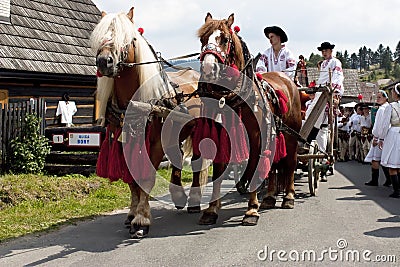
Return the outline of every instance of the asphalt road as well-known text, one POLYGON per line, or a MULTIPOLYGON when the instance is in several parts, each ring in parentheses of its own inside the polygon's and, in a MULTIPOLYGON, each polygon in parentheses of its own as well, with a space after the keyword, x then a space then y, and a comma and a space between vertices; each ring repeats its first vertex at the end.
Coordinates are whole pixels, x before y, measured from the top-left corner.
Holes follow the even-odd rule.
POLYGON ((387 198, 392 189, 381 186, 372 188, 363 185, 369 178, 369 166, 353 162, 336 163, 334 176, 329 176, 327 183, 321 183, 317 197, 309 197, 306 176, 296 180, 297 199, 293 210, 275 209, 261 212, 259 223, 256 227, 241 226, 241 220, 246 208, 246 196, 241 196, 233 190, 223 198, 224 205, 216 225, 212 226, 201 226, 197 224, 199 215, 175 210, 169 205, 158 201, 152 201, 153 226, 150 230, 150 236, 141 240, 130 239, 127 229, 123 225, 127 210, 120 211, 89 221, 82 222, 53 232, 24 237, 0 245, 0 266, 201 266, 264 266, 268 265, 307 266, 325 266, 329 265, 342 266, 400 266, 400 199, 387 198))

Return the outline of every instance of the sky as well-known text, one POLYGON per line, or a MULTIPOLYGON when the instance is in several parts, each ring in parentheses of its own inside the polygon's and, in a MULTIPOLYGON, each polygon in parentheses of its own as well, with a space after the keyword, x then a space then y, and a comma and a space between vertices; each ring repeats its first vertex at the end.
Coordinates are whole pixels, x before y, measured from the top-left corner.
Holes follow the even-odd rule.
POLYGON ((228 1, 208 0, 197 1, 192 0, 93 0, 99 10, 108 13, 128 12, 132 5, 135 9, 134 19, 136 26, 144 28, 144 35, 156 50, 166 59, 193 53, 200 52, 200 41, 195 34, 204 22, 207 12, 211 13, 214 19, 228 18, 230 14, 234 13, 235 19, 234 26, 238 25, 241 29, 239 34, 244 38, 251 52, 254 56, 270 47, 269 40, 264 36, 263 29, 267 26, 279 26, 284 29, 289 39, 286 45, 297 57, 302 54, 307 58, 313 53, 320 54, 317 48, 323 41, 328 41, 336 45, 334 52, 347 50, 349 54, 358 53, 359 48, 363 46, 376 51, 379 45, 389 46, 393 53, 400 40, 400 0, 369 1, 361 0, 337 0, 333 1, 317 0, 284 0, 279 1, 257 0, 250 1, 244 0, 232 0, 228 1))

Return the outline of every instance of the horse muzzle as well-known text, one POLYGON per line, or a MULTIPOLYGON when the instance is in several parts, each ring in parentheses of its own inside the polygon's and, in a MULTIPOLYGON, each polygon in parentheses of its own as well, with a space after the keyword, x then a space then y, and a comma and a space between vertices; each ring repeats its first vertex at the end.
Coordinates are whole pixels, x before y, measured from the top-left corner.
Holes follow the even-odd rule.
POLYGON ((96 59, 96 65, 98 69, 98 76, 104 76, 111 77, 115 76, 115 70, 114 59, 110 56, 103 56, 99 55, 96 59))
POLYGON ((206 54, 203 59, 201 66, 201 70, 203 75, 203 78, 207 81, 213 81, 217 80, 220 76, 220 72, 221 68, 219 63, 216 57, 212 54, 206 54))

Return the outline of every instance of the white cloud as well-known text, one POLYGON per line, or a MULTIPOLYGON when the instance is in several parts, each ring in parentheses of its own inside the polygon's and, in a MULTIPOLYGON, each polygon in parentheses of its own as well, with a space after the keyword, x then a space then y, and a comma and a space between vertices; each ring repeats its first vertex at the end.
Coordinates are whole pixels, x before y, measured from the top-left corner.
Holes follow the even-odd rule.
POLYGON ((400 26, 400 21, 397 16, 400 12, 400 5, 394 0, 367 2, 360 0, 338 0, 334 1, 318 0, 311 0, 303 1, 289 0, 276 2, 257 0, 250 1, 242 0, 221 1, 211 0, 194 1, 180 0, 134 0, 93 0, 99 9, 111 13, 129 10, 131 6, 135 5, 135 15, 137 26, 145 28, 145 34, 156 50, 161 51, 164 57, 171 57, 200 51, 199 42, 196 37, 196 31, 202 25, 207 12, 211 12, 214 18, 227 18, 231 13, 235 13, 235 25, 240 26, 242 35, 247 42, 250 49, 254 55, 268 48, 269 44, 262 31, 266 25, 278 25, 285 29, 289 37, 288 47, 297 55, 303 54, 307 57, 312 53, 318 53, 316 48, 322 41, 329 41, 336 44, 336 51, 345 51, 358 53, 358 49, 362 46, 376 50, 380 44, 390 47, 393 52, 400 39, 400 35, 397 30, 400 26))

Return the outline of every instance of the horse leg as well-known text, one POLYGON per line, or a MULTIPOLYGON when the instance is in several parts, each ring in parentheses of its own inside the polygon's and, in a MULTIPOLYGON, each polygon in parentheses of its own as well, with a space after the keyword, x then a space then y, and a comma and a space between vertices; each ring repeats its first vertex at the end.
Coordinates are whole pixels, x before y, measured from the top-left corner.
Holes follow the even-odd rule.
POLYGON ((294 183, 294 174, 296 167, 297 158, 296 145, 296 140, 290 140, 287 144, 287 156, 283 159, 284 168, 282 168, 282 178, 285 185, 285 195, 283 199, 282 206, 280 207, 287 209, 293 209, 294 207, 295 192, 294 183))
POLYGON ((277 176, 275 167, 273 166, 270 171, 268 180, 267 193, 265 197, 264 197, 260 206, 260 209, 271 209, 275 208, 276 200, 276 176, 277 176))
MULTIPOLYGON (((191 131, 192 131, 193 125, 189 123, 183 127, 179 134, 179 144, 181 144, 185 139, 186 141, 183 147, 183 151, 179 148, 175 146, 170 147, 167 152, 167 155, 174 158, 174 161, 178 161, 172 166, 171 182, 169 188, 171 195, 172 201, 174 202, 176 209, 183 209, 186 205, 188 199, 182 184, 181 176, 183 165, 184 158, 192 154, 192 147, 190 135, 191 131), (180 151, 180 156, 178 159, 176 156, 176 151, 180 151)), ((193 158, 192 163, 193 165, 193 158)), ((193 189, 193 183, 192 186, 193 189)))
POLYGON ((172 169, 171 178, 171 182, 169 186, 169 192, 171 193, 171 197, 174 204, 177 209, 182 209, 186 206, 187 200, 187 196, 182 185, 181 176, 181 168, 174 166, 173 165, 172 169))
POLYGON ((127 217, 124 223, 126 227, 130 227, 132 221, 135 217, 136 215, 136 211, 139 200, 139 195, 138 186, 134 180, 133 182, 128 184, 130 189, 131 195, 131 200, 130 209, 127 215, 127 217))
POLYGON ((148 235, 149 230, 151 222, 151 217, 149 201, 149 193, 147 193, 145 189, 144 191, 142 188, 138 188, 139 194, 139 203, 138 203, 135 216, 131 223, 131 225, 129 233, 131 234, 131 238, 142 238, 148 235))
POLYGON ((257 189, 259 186, 258 182, 260 177, 253 175, 258 174, 257 167, 260 160, 261 142, 260 137, 258 132, 253 130, 253 132, 250 132, 249 143, 250 147, 248 164, 244 172, 242 177, 246 178, 246 182, 250 185, 249 189, 250 191, 248 204, 248 208, 242 221, 242 225, 248 226, 252 226, 257 225, 259 217, 260 216, 258 212, 259 206, 257 195, 257 189))
POLYGON ((213 166, 213 189, 211 199, 209 205, 209 207, 205 210, 204 210, 199 222, 200 225, 211 225, 216 223, 218 216, 218 212, 221 207, 220 193, 222 181, 222 175, 224 172, 225 168, 225 164, 223 163, 214 163, 213 166))
POLYGON ((203 190, 208 181, 208 172, 209 162, 208 160, 200 158, 195 161, 192 160, 193 180, 191 188, 189 193, 188 210, 189 213, 199 213, 201 210, 200 206, 203 190), (200 169, 197 168, 200 167, 200 169))
POLYGON ((202 158, 198 156, 194 155, 193 156, 191 161, 191 165, 193 172, 193 179, 191 187, 189 194, 188 207, 187 209, 188 213, 199 213, 201 210, 200 206, 201 200, 202 194, 201 196, 200 179, 200 171, 202 167, 202 158))

